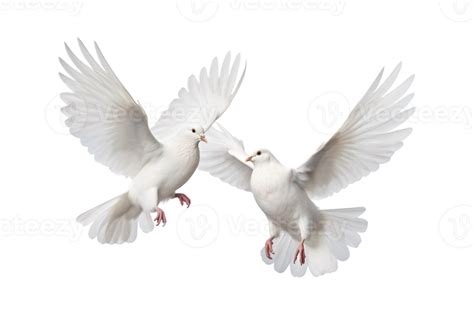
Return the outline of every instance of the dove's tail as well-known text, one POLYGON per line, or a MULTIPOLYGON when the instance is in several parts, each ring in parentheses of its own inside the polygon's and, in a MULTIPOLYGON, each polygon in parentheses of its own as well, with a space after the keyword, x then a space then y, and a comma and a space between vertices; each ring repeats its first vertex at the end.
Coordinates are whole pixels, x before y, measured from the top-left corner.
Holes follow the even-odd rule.
POLYGON ((274 254, 272 260, 268 259, 265 254, 265 250, 262 248, 262 258, 265 263, 274 265, 274 269, 278 272, 284 272, 290 266, 291 272, 293 276, 303 276, 308 268, 315 277, 327 273, 336 271, 338 266, 338 260, 344 261, 348 259, 350 254, 347 246, 355 248, 360 244, 361 240, 359 233, 365 232, 367 228, 367 221, 359 217, 366 209, 362 207, 351 208, 324 210, 318 210, 315 216, 316 225, 318 232, 313 235, 310 240, 305 241, 305 247, 306 261, 304 265, 299 264, 299 259, 293 264, 293 257, 297 249, 299 242, 291 237, 288 233, 282 232, 278 238, 274 240, 273 249, 274 254))
POLYGON ((128 193, 124 193, 104 203, 99 205, 88 211, 83 213, 77 217, 77 221, 85 226, 90 225, 89 233, 89 237, 93 239, 96 238, 101 243, 116 244, 120 244, 124 242, 132 242, 136 239, 138 224, 144 232, 149 232, 153 230, 154 226, 149 212, 143 212, 140 207, 134 205, 129 201, 128 193))

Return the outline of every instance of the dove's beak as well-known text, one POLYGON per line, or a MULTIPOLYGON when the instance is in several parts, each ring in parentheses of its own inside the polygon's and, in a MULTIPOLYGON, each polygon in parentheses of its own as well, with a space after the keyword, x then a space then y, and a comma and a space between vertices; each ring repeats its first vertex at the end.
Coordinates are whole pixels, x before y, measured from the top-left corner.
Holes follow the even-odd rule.
POLYGON ((208 143, 207 139, 204 134, 200 134, 199 139, 200 137, 200 141, 207 143, 208 143))
POLYGON ((249 156, 248 159, 247 157, 245 161, 247 162, 251 161, 249 162, 253 162, 253 160, 254 156, 249 156))

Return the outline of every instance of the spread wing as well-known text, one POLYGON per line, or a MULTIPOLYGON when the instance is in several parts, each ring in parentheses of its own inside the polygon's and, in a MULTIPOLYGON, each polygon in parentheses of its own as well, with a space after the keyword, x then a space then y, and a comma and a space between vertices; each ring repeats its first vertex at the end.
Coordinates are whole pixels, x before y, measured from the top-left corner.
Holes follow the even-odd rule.
POLYGON ((130 177, 135 176, 151 157, 158 155, 161 150, 161 145, 153 136, 148 126, 147 116, 142 107, 136 103, 109 66, 96 42, 95 47, 99 63, 95 60, 82 42, 78 40, 80 49, 86 62, 81 61, 66 44, 67 53, 76 68, 72 67, 60 58, 60 62, 67 75, 60 73, 60 77, 72 92, 60 94, 62 99, 67 105, 61 109, 67 117, 66 124, 69 128, 71 134, 79 138, 81 142, 95 158, 98 162, 109 167, 113 172, 130 177))
POLYGON ((402 142, 411 132, 410 128, 398 129, 399 125, 406 121, 414 113, 414 108, 404 109, 413 98, 413 94, 405 95, 414 79, 414 75, 410 77, 397 87, 389 91, 397 78, 401 68, 400 63, 383 83, 379 85, 383 73, 383 69, 365 94, 350 114, 340 129, 307 160, 304 164, 294 171, 295 180, 313 197, 322 198, 329 196, 337 192, 379 168, 379 165, 388 162, 395 151, 402 146, 402 142))
POLYGON ((233 136, 226 130, 222 126, 218 125, 219 129, 212 128, 206 133, 210 143, 200 148, 201 156, 199 169, 207 172, 225 182, 245 191, 251 191, 250 184, 250 180, 253 169, 250 163, 246 163, 245 160, 248 156, 245 152, 243 142, 233 136))
POLYGON ((202 68, 198 79, 193 75, 189 77, 187 87, 180 90, 178 94, 178 98, 173 100, 166 111, 162 113, 160 118, 152 129, 153 134, 161 139, 171 137, 177 132, 184 129, 192 127, 203 127, 206 132, 212 125, 227 109, 238 91, 244 77, 246 66, 237 82, 240 64, 240 53, 235 59, 231 67, 231 55, 229 51, 225 57, 220 70, 219 71, 218 59, 214 58, 210 67, 209 74, 206 68, 202 68))

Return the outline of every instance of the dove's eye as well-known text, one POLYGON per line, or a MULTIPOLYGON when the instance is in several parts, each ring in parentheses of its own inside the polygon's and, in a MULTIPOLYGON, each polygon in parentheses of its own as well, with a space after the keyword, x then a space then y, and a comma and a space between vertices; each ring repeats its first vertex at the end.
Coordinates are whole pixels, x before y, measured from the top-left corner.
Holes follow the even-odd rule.
POLYGON ((196 133, 196 129, 193 128, 192 131, 192 133, 196 133))
POLYGON ((262 154, 261 151, 258 151, 257 154, 258 155, 260 156, 262 154))

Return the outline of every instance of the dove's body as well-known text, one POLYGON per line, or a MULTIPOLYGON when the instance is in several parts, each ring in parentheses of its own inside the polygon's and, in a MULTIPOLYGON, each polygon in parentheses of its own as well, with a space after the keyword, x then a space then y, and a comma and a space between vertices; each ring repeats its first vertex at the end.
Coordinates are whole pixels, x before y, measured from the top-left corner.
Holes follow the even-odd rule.
POLYGON ((302 276, 308 267, 312 274, 316 276, 335 271, 339 261, 349 259, 349 247, 357 247, 361 241, 360 233, 365 232, 368 222, 360 217, 366 208, 360 207, 337 209, 319 209, 311 199, 322 199, 339 191, 379 168, 381 164, 386 163, 402 145, 402 141, 410 134, 411 129, 396 129, 413 114, 414 108, 403 110, 411 101, 413 94, 405 95, 413 80, 413 75, 391 91, 402 65, 398 65, 385 81, 381 83, 382 71, 337 132, 325 143, 300 167, 293 169, 283 166, 269 150, 259 150, 249 156, 244 149, 243 142, 233 136, 221 126, 220 130, 210 129, 208 133, 211 145, 201 151, 201 169, 238 188, 252 192, 257 203, 269 220, 270 236, 261 252, 264 262, 274 265, 275 271, 282 272, 290 266, 293 275, 302 276))
POLYGON ((153 230, 154 225, 149 214, 155 211, 163 211, 157 206, 161 203, 176 196, 176 191, 188 181, 195 171, 199 163, 199 152, 198 143, 195 138, 189 137, 185 131, 171 138, 169 142, 161 143, 159 149, 152 152, 149 159, 139 171, 130 184, 129 191, 80 215, 78 221, 85 224, 93 223, 89 233, 90 238, 97 238, 100 243, 115 243, 130 242, 136 239, 138 223, 144 232, 149 232, 153 230))
POLYGON ((313 223, 312 218, 315 218, 317 208, 302 189, 292 181, 292 170, 279 163, 273 156, 270 162, 263 164, 255 164, 250 183, 252 192, 255 200, 270 222, 271 234, 278 235, 280 231, 285 231, 289 234, 296 240, 304 239, 308 238, 313 223))
POLYGON ((237 81, 241 56, 238 55, 232 64, 230 52, 226 55, 220 70, 217 58, 213 60, 210 69, 202 68, 198 78, 191 76, 188 81, 188 88, 182 88, 153 128, 149 128, 147 115, 139 103, 134 100, 115 74, 96 44, 97 61, 91 54, 79 39, 79 46, 85 62, 80 60, 66 44, 66 50, 75 68, 60 58, 60 62, 68 75, 60 73, 61 78, 71 91, 60 95, 67 105, 61 109, 67 118, 66 123, 72 135, 78 137, 97 161, 107 166, 114 172, 132 179, 128 192, 122 194, 78 216, 77 220, 84 225, 92 224, 88 235, 102 243, 115 243, 132 242, 136 239, 138 224, 143 232, 151 232, 155 226, 149 212, 156 211, 156 224, 167 223, 164 211, 159 207, 159 203, 172 198, 178 198, 181 204, 189 206, 191 201, 185 194, 175 192, 188 181, 197 168, 200 158, 198 143, 206 140, 204 133, 226 110, 240 87, 245 71, 237 81))
POLYGON ((187 182, 196 170, 199 163, 199 150, 197 142, 186 142, 185 138, 180 138, 178 134, 172 141, 163 144, 163 154, 158 157, 151 159, 141 170, 133 180, 130 186, 129 193, 129 197, 132 203, 139 206, 142 210, 153 211, 158 204, 169 199, 173 198, 177 190, 187 182))
POLYGON ((344 260, 349 257, 348 245, 356 246, 360 241, 358 233, 365 231, 367 225, 366 221, 358 218, 365 208, 353 208, 333 210, 319 210, 302 187, 297 182, 295 178, 295 171, 281 164, 268 150, 262 154, 264 161, 254 160, 254 168, 250 180, 251 190, 258 205, 264 213, 269 221, 271 241, 275 238, 279 238, 275 248, 274 259, 277 271, 283 271, 289 264, 294 252, 298 247, 297 241, 304 241, 306 248, 306 254, 309 264, 305 263, 301 266, 292 265, 292 271, 294 275, 303 275, 308 265, 314 276, 337 270, 337 259, 344 260))

